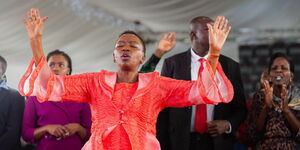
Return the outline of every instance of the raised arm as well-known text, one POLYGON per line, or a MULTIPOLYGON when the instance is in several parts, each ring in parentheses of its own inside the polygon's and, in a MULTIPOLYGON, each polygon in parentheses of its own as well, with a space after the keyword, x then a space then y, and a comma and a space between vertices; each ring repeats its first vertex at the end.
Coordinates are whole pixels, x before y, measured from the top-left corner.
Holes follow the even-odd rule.
POLYGON ((175 32, 171 32, 169 33, 164 33, 158 44, 158 46, 155 52, 154 51, 154 55, 160 58, 166 53, 172 50, 176 44, 176 36, 175 32))
POLYGON ((173 32, 169 32, 171 33, 164 33, 158 44, 156 51, 153 54, 149 59, 142 67, 140 71, 142 73, 153 72, 155 69, 162 56, 172 50, 176 44, 176 34, 173 32))
POLYGON ((33 8, 31 8, 29 12, 28 10, 28 16, 27 21, 24 17, 23 20, 23 22, 27 31, 29 39, 30 39, 30 43, 32 50, 33 55, 35 62, 36 65, 38 65, 44 55, 42 44, 42 38, 44 26, 44 22, 49 18, 47 17, 42 17, 41 19, 39 9, 33 8))
MULTIPOLYGON (((224 73, 220 64, 216 68, 217 73, 214 75, 208 61, 203 61, 199 70, 198 79, 195 81, 188 81, 172 79, 165 77, 160 77, 159 83, 160 91, 161 93, 165 92, 165 107, 182 107, 194 105, 199 104, 215 104, 223 102, 223 103, 227 103, 231 101, 233 97, 233 88, 231 83, 228 79, 224 73)), ((166 60, 165 63, 166 65, 166 60)))
POLYGON ((211 24, 207 24, 207 25, 209 29, 209 45, 208 60, 211 66, 213 72, 215 73, 218 63, 218 61, 220 54, 222 48, 226 40, 231 29, 231 25, 227 27, 228 21, 224 16, 218 16, 213 26, 211 24))
POLYGON ((20 80, 18 89, 20 93, 24 96, 37 96, 39 101, 49 101, 47 100, 56 101, 62 101, 66 99, 72 101, 83 102, 87 102, 90 100, 89 93, 89 86, 91 79, 93 75, 89 74, 76 75, 72 76, 59 75, 55 75, 49 67, 46 61, 43 50, 42 45, 42 38, 44 23, 47 19, 47 17, 40 18, 40 14, 38 9, 32 8, 28 13, 28 19, 22 18, 27 31, 30 40, 30 44, 32 48, 33 58, 26 72, 20 80))

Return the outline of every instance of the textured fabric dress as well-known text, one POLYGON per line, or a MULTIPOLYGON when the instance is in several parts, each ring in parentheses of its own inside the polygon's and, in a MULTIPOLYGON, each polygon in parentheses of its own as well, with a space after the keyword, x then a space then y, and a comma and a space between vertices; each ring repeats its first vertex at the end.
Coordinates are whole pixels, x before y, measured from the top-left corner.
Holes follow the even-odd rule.
POLYGON ((42 103, 38 102, 37 98, 32 96, 27 99, 26 102, 23 120, 22 129, 22 136, 26 142, 37 144, 36 150, 79 150, 83 147, 84 143, 88 140, 90 136, 91 120, 91 112, 88 103, 63 102, 56 102, 50 101, 42 103), (81 125, 86 131, 86 136, 84 140, 77 134, 72 135, 65 138, 58 138, 47 133, 41 137, 42 138, 36 141, 33 134, 36 128, 48 125, 53 124, 65 125, 71 123, 77 123, 81 125))
POLYGON ((159 150, 160 146, 156 136, 156 122, 158 114, 161 110, 167 107, 181 107, 204 103, 209 104, 216 104, 222 102, 230 102, 233 96, 233 89, 231 83, 224 74, 220 65, 218 65, 216 75, 214 75, 207 60, 204 62, 197 81, 187 81, 177 80, 159 76, 157 72, 152 73, 140 74, 138 80, 137 87, 121 88, 127 84, 116 84, 117 77, 116 72, 111 72, 105 71, 68 76, 58 76, 53 74, 47 65, 44 56, 40 63, 35 68, 33 59, 19 84, 19 91, 24 95, 36 95, 40 101, 54 100, 59 101, 65 100, 90 103, 92 115, 92 126, 91 130, 92 134, 89 140, 85 145, 83 149, 94 150, 102 150, 106 149, 123 150, 123 146, 129 149, 136 150, 159 150), (131 89, 128 94, 124 94, 126 89, 131 89))

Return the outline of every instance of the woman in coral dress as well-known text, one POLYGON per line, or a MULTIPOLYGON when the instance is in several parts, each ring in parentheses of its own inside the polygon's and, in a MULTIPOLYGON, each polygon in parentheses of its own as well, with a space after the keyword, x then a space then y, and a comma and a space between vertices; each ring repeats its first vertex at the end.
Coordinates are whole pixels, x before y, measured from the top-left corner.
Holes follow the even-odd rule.
MULTIPOLYGON (((138 73, 138 69, 145 59, 145 45, 143 41, 136 33, 129 31, 122 33, 117 40, 113 54, 113 60, 118 66, 117 72, 112 72, 104 70, 100 72, 79 74, 70 76, 54 75, 49 68, 44 57, 42 45, 42 34, 45 21, 47 17, 40 18, 39 9, 31 9, 28 13, 28 20, 23 19, 26 28, 30 39, 30 43, 34 57, 19 84, 19 91, 24 95, 36 95, 39 101, 45 101, 50 100, 61 101, 66 100, 80 102, 87 102, 91 105, 92 119, 92 126, 91 130, 92 134, 89 140, 82 149, 95 150, 159 150, 160 146, 158 141, 155 136, 157 131, 155 129, 157 117, 160 111, 167 107, 181 107, 204 103, 207 104, 216 104, 222 102, 226 103, 231 101, 233 94, 233 89, 231 84, 223 72, 218 60, 220 52, 230 30, 227 26, 227 20, 222 17, 218 17, 214 25, 209 27, 209 33, 210 47, 208 59, 203 61, 199 71, 198 81, 187 81, 177 80, 159 76, 158 72, 150 73, 138 73)), ((166 41, 171 41, 175 38, 167 38, 166 41)))

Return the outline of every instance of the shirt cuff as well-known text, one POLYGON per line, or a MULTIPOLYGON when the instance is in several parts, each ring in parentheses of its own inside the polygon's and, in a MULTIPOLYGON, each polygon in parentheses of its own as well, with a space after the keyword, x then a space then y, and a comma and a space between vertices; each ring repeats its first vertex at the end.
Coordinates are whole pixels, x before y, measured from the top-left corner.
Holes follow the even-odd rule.
POLYGON ((158 57, 153 54, 149 59, 142 67, 139 72, 140 73, 144 73, 153 72, 155 69, 157 65, 161 58, 158 57))
POLYGON ((230 134, 232 131, 232 127, 230 121, 229 124, 229 129, 226 131, 225 132, 226 134, 230 134))

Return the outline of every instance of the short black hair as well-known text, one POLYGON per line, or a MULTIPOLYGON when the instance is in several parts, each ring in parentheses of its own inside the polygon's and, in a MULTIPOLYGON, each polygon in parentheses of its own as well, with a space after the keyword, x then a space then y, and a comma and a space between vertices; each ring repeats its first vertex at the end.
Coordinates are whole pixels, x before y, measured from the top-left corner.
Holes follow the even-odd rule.
POLYGON ((67 61, 68 63, 69 71, 70 69, 69 75, 71 75, 72 71, 72 61, 69 55, 65 53, 65 52, 58 49, 57 49, 53 51, 52 50, 49 54, 48 52, 47 59, 47 63, 48 61, 49 60, 51 56, 56 55, 63 55, 67 61))
POLYGON ((193 18, 190 22, 190 30, 192 30, 191 26, 197 24, 210 23, 214 23, 214 20, 208 17, 204 16, 200 16, 193 18))
POLYGON ((203 22, 214 22, 214 20, 209 17, 205 16, 199 16, 194 18, 189 22, 192 23, 199 23, 200 21, 203 22))
POLYGON ((136 32, 129 30, 127 30, 125 31, 118 36, 120 37, 125 34, 131 34, 136 36, 137 37, 138 37, 142 44, 143 48, 143 51, 145 55, 146 53, 146 46, 144 41, 140 35, 139 36, 136 32))
POLYGON ((268 66, 268 73, 270 73, 272 65, 273 64, 275 59, 280 57, 286 59, 288 61, 290 69, 291 72, 294 73, 294 65, 290 57, 284 53, 280 52, 275 52, 277 53, 272 54, 270 58, 270 60, 268 66))
POLYGON ((7 62, 4 57, 0 55, 0 62, 3 63, 2 70, 3 68, 3 75, 6 71, 7 67, 7 62))

